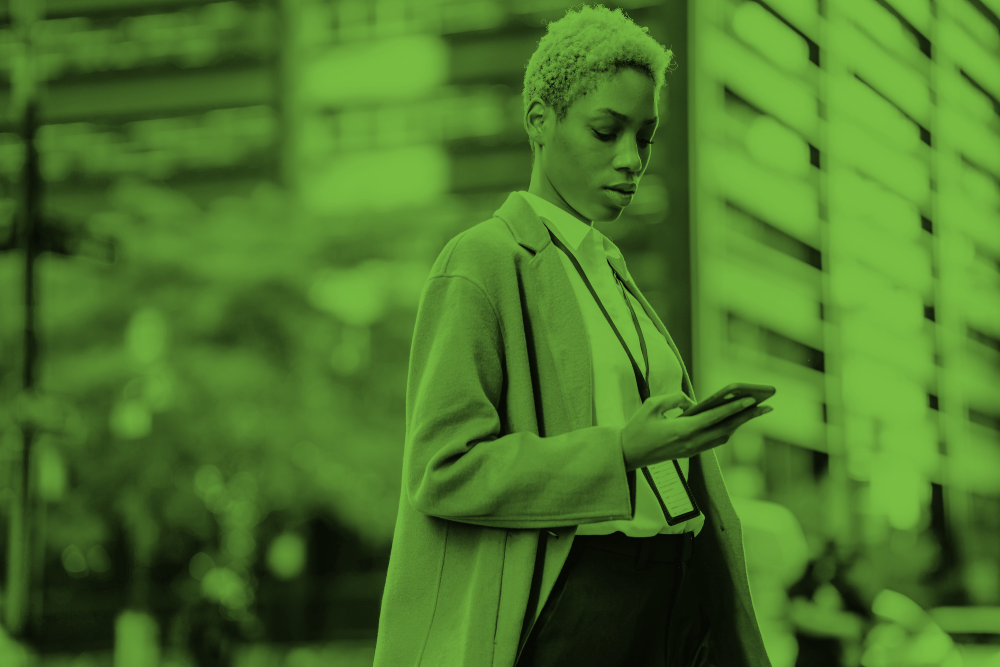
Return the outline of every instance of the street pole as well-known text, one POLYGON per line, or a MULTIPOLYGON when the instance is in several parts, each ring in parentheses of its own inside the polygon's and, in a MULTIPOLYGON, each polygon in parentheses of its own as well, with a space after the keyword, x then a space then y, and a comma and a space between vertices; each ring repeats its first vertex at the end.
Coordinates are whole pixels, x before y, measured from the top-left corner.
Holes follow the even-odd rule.
MULTIPOLYGON (((30 397, 36 393, 37 348, 35 294, 35 261, 40 250, 39 227, 41 184, 35 136, 37 125, 38 86, 32 40, 33 25, 43 17, 45 0, 12 0, 10 6, 13 32, 17 39, 12 65, 12 94, 8 120, 18 127, 25 150, 25 159, 17 185, 18 193, 14 219, 16 244, 24 248, 24 301, 25 305, 23 374, 22 381, 24 397, 30 397)), ((28 419, 19 423, 22 439, 19 471, 11 476, 12 490, 9 527, 7 584, 3 602, 3 617, 6 630, 12 637, 21 638, 26 634, 26 623, 31 615, 36 632, 41 616, 40 595, 32 595, 32 581, 39 579, 41 572, 32 573, 32 556, 38 553, 32 547, 36 496, 31 473, 31 453, 37 430, 33 422, 28 419), (31 613, 32 601, 36 609, 31 613)))

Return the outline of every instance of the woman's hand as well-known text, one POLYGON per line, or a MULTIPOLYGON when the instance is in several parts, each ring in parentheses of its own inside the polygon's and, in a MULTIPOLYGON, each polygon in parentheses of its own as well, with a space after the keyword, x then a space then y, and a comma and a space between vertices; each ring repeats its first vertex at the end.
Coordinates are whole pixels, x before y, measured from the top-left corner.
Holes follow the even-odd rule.
POLYGON ((737 428, 751 419, 771 411, 770 406, 761 406, 747 411, 754 399, 744 399, 732 401, 723 405, 689 417, 664 418, 662 413, 675 408, 686 409, 696 404, 681 391, 675 394, 650 396, 622 430, 622 447, 627 471, 665 461, 691 457, 701 452, 725 443, 737 428))

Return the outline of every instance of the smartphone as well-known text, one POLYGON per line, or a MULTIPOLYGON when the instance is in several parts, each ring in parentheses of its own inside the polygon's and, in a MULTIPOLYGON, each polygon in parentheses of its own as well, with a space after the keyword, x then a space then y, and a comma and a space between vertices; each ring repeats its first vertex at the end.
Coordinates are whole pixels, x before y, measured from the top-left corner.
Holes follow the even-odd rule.
POLYGON ((731 383, 711 396, 684 411, 681 416, 691 416, 720 406, 735 400, 741 400, 747 397, 755 398, 755 403, 744 409, 752 409, 771 396, 776 392, 776 388, 769 385, 742 383, 731 383))

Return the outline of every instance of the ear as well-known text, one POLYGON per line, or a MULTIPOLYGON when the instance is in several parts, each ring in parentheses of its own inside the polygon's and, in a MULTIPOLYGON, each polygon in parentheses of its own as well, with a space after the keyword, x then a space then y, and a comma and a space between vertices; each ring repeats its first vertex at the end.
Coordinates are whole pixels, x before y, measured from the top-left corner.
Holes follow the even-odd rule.
POLYGON ((544 145, 545 141, 544 132, 548 114, 544 103, 541 98, 536 96, 530 102, 523 120, 525 130, 530 140, 540 145, 544 145))

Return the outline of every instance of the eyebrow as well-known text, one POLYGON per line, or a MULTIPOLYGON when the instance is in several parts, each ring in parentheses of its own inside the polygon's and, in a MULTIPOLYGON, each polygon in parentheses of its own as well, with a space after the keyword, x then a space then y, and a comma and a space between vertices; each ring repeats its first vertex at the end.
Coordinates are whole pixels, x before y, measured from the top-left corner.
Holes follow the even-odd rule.
MULTIPOLYGON (((626 123, 630 123, 630 118, 626 115, 615 111, 609 108, 597 109, 597 113, 607 113, 620 120, 626 123)), ((643 122, 643 126, 656 123, 658 119, 654 117, 643 122)))

